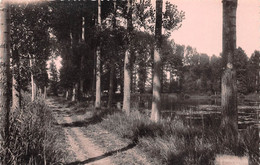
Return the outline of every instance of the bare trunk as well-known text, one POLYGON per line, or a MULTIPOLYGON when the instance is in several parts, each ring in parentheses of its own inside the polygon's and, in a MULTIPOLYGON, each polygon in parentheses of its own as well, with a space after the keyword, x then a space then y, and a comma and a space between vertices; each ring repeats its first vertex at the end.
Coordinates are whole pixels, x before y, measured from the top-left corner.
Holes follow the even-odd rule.
POLYGON ((155 49, 154 54, 154 61, 153 78, 153 97, 152 104, 151 119, 152 121, 157 122, 160 120, 160 116, 161 98, 161 83, 160 79, 161 75, 160 76, 161 70, 161 58, 158 49, 155 49))
POLYGON ((109 108, 111 108, 113 100, 114 90, 114 82, 115 68, 114 62, 112 62, 110 73, 109 92, 108 107, 109 108))
POLYGON ((71 101, 76 101, 76 83, 73 87, 72 92, 72 97, 71 101))
POLYGON ((127 115, 129 115, 130 111, 130 105, 131 83, 131 57, 132 35, 133 28, 132 19, 132 0, 128 0, 128 4, 127 23, 127 28, 128 34, 127 34, 129 46, 125 53, 124 66, 124 86, 123 103, 123 112, 124 110, 127 115))
POLYGON ((97 58, 96 65, 96 92, 95 107, 97 109, 101 108, 101 71, 100 66, 101 68, 100 53, 100 47, 98 46, 96 54, 97 58))
MULTIPOLYGON (((81 100, 84 94, 84 81, 83 77, 84 67, 84 56, 85 55, 81 54, 81 61, 80 65, 81 73, 80 79, 79 90, 79 99, 81 100)), ((86 18, 82 17, 82 31, 81 38, 81 42, 85 42, 85 36, 84 38, 85 32, 85 19, 86 18)))
POLYGON ((127 50, 125 54, 124 69, 124 87, 123 104, 123 111, 125 111, 127 115, 128 114, 130 113, 130 102, 131 86, 131 79, 130 62, 130 54, 129 49, 128 52, 127 50))
POLYGON ((42 88, 39 88, 39 96, 42 97, 42 88))
POLYGON ((20 108, 19 103, 19 95, 18 88, 18 84, 13 74, 12 79, 12 110, 15 110, 20 108))
MULTIPOLYGON (((1 147, 4 148, 8 147, 9 131, 8 132, 9 124, 10 100, 10 81, 9 83, 10 75, 10 26, 9 9, 8 5, 6 2, 0 1, 0 9, 1 7, 0 14, 0 45, 0 97, 0 139, 1 147)), ((3 162, 0 163, 6 165, 8 160, 8 156, 4 150, 3 154, 4 157, 3 162)))
POLYGON ((67 90, 66 89, 65 99, 68 100, 69 95, 69 91, 67 90))
POLYGON ((79 90, 80 88, 79 97, 81 100, 84 95, 84 80, 80 79, 80 84, 79 82, 80 85, 79 90))
MULTIPOLYGON (((101 54, 100 45, 100 41, 98 41, 98 44, 96 52, 96 94, 95 107, 96 109, 100 109, 101 107, 101 54)), ((98 29, 100 32, 101 28, 101 0, 98 0, 98 29)))
POLYGON ((33 68, 32 56, 31 55, 29 62, 30 62, 31 74, 31 101, 34 101, 35 100, 35 96, 36 92, 34 78, 32 70, 33 68))
POLYGON ((222 77, 221 105, 223 109, 222 114, 222 121, 221 125, 222 131, 224 137, 227 141, 228 145, 232 145, 232 147, 236 147, 238 142, 238 126, 237 97, 237 93, 236 74, 234 66, 234 57, 236 46, 236 18, 237 0, 223 0, 223 53, 223 57, 225 57, 226 65, 226 69, 222 77))
MULTIPOLYGON (((114 58, 116 57, 111 57, 110 73, 109 86, 109 91, 108 106, 106 107, 111 108, 112 106, 113 99, 114 93, 114 84, 115 68, 115 60, 114 58)), ((116 0, 113 1, 114 6, 113 21, 113 29, 115 32, 116 24, 116 15, 117 7, 116 0)), ((117 55, 117 49, 115 45, 115 54, 113 55, 117 55)), ((114 36, 116 35, 114 32, 114 36)))
POLYGON ((12 107, 11 109, 13 110, 20 109, 21 103, 21 98, 20 93, 21 95, 20 88, 20 67, 19 62, 20 64, 18 50, 16 49, 12 51, 12 57, 13 55, 12 62, 12 68, 13 66, 12 71, 12 107), (16 80, 15 75, 17 75, 17 79, 19 80, 16 80))
POLYGON ((156 47, 154 50, 154 61, 153 79, 153 98, 152 103, 151 120, 155 122, 157 122, 160 120, 160 116, 161 98, 161 57, 160 52, 161 54, 161 42, 162 24, 162 6, 163 0, 157 0, 156 3, 156 20, 155 35, 156 47))
POLYGON ((81 65, 80 63, 81 67, 80 69, 81 69, 80 73, 81 71, 81 75, 79 79, 80 79, 79 82, 78 99, 78 100, 82 100, 84 92, 84 77, 83 79, 84 66, 83 68, 84 63, 83 60, 84 62, 84 57, 85 56, 81 55, 81 65))
POLYGON ((46 99, 47 97, 47 88, 48 87, 44 86, 44 94, 43 98, 46 99))

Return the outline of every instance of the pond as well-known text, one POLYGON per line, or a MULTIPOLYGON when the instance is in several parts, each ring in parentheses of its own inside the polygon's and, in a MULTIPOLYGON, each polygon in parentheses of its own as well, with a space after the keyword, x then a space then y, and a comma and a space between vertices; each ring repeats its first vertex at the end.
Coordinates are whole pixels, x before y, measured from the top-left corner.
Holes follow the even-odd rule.
MULTIPOLYGON (((213 126, 217 127, 220 125, 221 117, 221 110, 220 108, 221 102, 220 98, 204 97, 195 97, 184 99, 186 98, 179 98, 175 95, 162 95, 162 102, 161 106, 162 110, 162 115, 164 118, 168 118, 172 119, 177 116, 181 118, 185 123, 205 127, 213 127, 213 126)), ((250 126, 259 126, 260 110, 259 105, 260 107, 260 102, 259 98, 251 99, 243 99, 238 99, 238 123, 239 129, 245 129, 250 126)), ((147 94, 148 95, 133 95, 131 98, 131 104, 132 108, 139 109, 151 109, 152 101, 152 96, 147 94)))

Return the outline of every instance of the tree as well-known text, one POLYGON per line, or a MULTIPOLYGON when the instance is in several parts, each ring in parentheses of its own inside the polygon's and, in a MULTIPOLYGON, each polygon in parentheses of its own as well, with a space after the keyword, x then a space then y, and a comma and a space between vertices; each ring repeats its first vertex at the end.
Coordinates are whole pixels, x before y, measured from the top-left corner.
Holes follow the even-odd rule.
POLYGON ((222 41, 223 47, 223 51, 222 49, 224 63, 225 65, 225 70, 222 76, 222 87, 221 96, 222 116, 221 127, 224 138, 228 143, 234 147, 236 147, 238 143, 238 123, 237 100, 237 94, 236 73, 234 63, 236 44, 236 18, 237 0, 222 0, 223 6, 223 43, 222 41))
MULTIPOLYGON (((109 87, 109 93, 108 104, 108 108, 111 108, 113 100, 114 89, 114 85, 115 69, 115 58, 114 56, 112 57, 111 58, 110 70, 109 87)), ((116 0, 113 1, 114 5, 114 8, 112 24, 113 24, 114 39, 115 39, 116 31, 116 21, 117 9, 117 5, 116 0)), ((116 55, 118 54, 117 49, 115 44, 114 46, 114 54, 116 55)))
POLYGON ((161 49, 162 33, 162 8, 163 0, 157 0, 156 3, 156 15, 155 34, 155 42, 154 57, 153 80, 153 98, 152 103, 151 120, 155 122, 158 122, 160 118, 161 96, 161 75, 160 77, 161 69, 161 57, 160 53, 161 49))
POLYGON ((238 93, 245 94, 249 93, 248 92, 248 76, 247 72, 248 58, 246 54, 242 48, 240 47, 238 47, 235 51, 235 56, 236 58, 234 60, 234 66, 236 70, 237 80, 237 85, 238 93))
POLYGON ((127 40, 128 46, 125 52, 124 65, 124 83, 123 102, 123 112, 124 110, 126 114, 129 114, 130 112, 130 103, 131 85, 131 66, 132 42, 133 25, 132 22, 132 0, 128 0, 127 3, 127 40))
POLYGON ((251 56, 248 62, 247 72, 248 76, 248 88, 249 92, 253 92, 258 93, 259 91, 259 86, 260 78, 259 80, 260 76, 259 78, 260 72, 260 51, 254 51, 254 52, 251 56))
POLYGON ((53 58, 50 64, 50 89, 55 96, 58 96, 58 80, 59 82, 58 77, 58 72, 54 61, 53 58))
MULTIPOLYGON (((14 75, 18 75, 13 77, 13 82, 18 82, 13 84, 13 94, 14 104, 16 103, 15 99, 18 93, 19 97, 17 99, 21 100, 20 90, 27 90, 28 84, 30 80, 34 80, 33 81, 32 89, 36 89, 36 85, 42 89, 47 85, 47 73, 46 62, 50 54, 49 44, 50 46, 49 37, 49 13, 47 5, 40 5, 36 4, 20 5, 15 4, 10 6, 11 10, 11 38, 12 58, 12 62, 14 75)), ((32 90, 32 100, 36 94, 36 90, 32 90)))
POLYGON ((222 58, 220 57, 218 57, 214 55, 211 58, 210 62, 211 72, 211 77, 210 75, 211 83, 211 92, 216 95, 217 93, 221 91, 221 76, 223 71, 222 70, 223 67, 222 62, 222 58))
MULTIPOLYGON (((0 46, 1 44, 0 51, 0 144, 3 149, 7 148, 8 144, 8 139, 9 139, 8 135, 9 123, 10 99, 9 93, 10 95, 10 66, 9 62, 10 56, 10 26, 9 7, 6 1, 1 1, 0 4, 1 11, 0 12, 0 25, 1 23, 0 30, 0 46)), ((7 151, 4 150, 4 157, 2 164, 6 165, 8 161, 8 159, 7 155, 5 155, 7 151)))
MULTIPOLYGON (((100 41, 98 41, 96 51, 96 93, 95 108, 98 109, 101 107, 101 56, 100 45, 100 41)), ((98 15, 97 13, 98 17, 97 19, 98 23, 97 25, 98 27, 98 31, 102 30, 101 29, 101 0, 96 1, 98 2, 98 15)))
POLYGON ((18 48, 14 48, 13 50, 12 48, 12 54, 11 52, 12 58, 12 110, 15 110, 20 109, 21 105, 21 95, 20 78, 20 62, 19 53, 17 49, 18 48))
POLYGON ((158 122, 160 118, 160 112, 161 96, 160 98, 161 90, 161 76, 162 70, 161 66, 162 60, 161 61, 162 55, 164 53, 161 52, 162 48, 162 41, 164 41, 162 37, 162 27, 164 28, 164 32, 165 32, 164 36, 169 37, 171 32, 171 31, 176 30, 181 26, 181 23, 184 18, 184 12, 180 12, 177 10, 177 6, 170 3, 171 2, 166 2, 165 8, 165 12, 163 14, 162 12, 162 8, 163 0, 157 0, 156 3, 156 12, 155 33, 155 46, 154 50, 153 77, 153 96, 152 105, 151 120, 155 122, 158 122))

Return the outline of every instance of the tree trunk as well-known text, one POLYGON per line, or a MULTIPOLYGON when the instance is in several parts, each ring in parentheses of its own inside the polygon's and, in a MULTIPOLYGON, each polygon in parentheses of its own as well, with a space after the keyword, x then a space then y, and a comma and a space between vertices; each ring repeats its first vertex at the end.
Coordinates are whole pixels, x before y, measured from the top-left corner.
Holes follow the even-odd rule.
POLYGON ((14 76, 14 72, 12 78, 12 110, 15 110, 20 108, 19 103, 19 95, 18 88, 18 84, 14 76))
MULTIPOLYGON (((81 71, 80 82, 79 86, 80 84, 79 90, 80 88, 79 93, 79 99, 80 101, 83 97, 84 91, 84 81, 83 76, 84 78, 83 74, 84 70, 84 57, 85 57, 82 53, 81 56, 80 67, 81 71)), ((81 41, 82 43, 85 42, 85 36, 84 38, 85 32, 85 19, 86 18, 82 17, 82 28, 81 41)))
POLYGON ((69 91, 67 90, 66 89, 65 98, 67 101, 69 96, 69 91))
MULTIPOLYGON (((10 102, 10 96, 9 96, 11 91, 10 89, 10 85, 11 85, 9 81, 10 77, 10 25, 9 8, 7 3, 2 1, 0 1, 0 9, 1 7, 0 14, 0 66, 0 142, 2 146, 0 146, 4 149, 9 146, 8 145, 9 133, 8 128, 9 130, 9 122, 10 102)), ((5 150, 4 150, 3 155, 3 162, 0 163, 6 165, 8 161, 8 155, 5 150)))
POLYGON ((128 0, 127 4, 128 6, 127 20, 128 42, 129 47, 127 49, 125 53, 124 66, 124 86, 123 103, 123 110, 128 116, 130 112, 130 104, 131 86, 131 57, 132 35, 133 28, 132 19, 132 0, 128 0))
POLYGON ((35 87, 34 78, 32 70, 33 69, 32 56, 31 56, 29 60, 30 64, 31 72, 31 101, 34 101, 35 99, 35 95, 36 91, 35 87))
POLYGON ((16 49, 12 51, 12 69, 12 107, 11 109, 13 110, 20 109, 21 105, 21 98, 20 81, 20 63, 18 51, 17 49, 16 49), (17 73, 17 81, 15 77, 15 76, 17 73))
MULTIPOLYGON (((115 45, 115 53, 113 57, 111 57, 110 73, 109 84, 109 91, 108 106, 106 107, 111 108, 112 106, 113 99, 114 93, 114 84, 115 68, 115 59, 114 59, 118 52, 116 51, 117 49, 115 45)), ((113 20, 113 24, 114 36, 115 38, 116 32, 115 34, 116 22, 116 10, 117 12, 116 0, 113 1, 114 7, 113 20)))
MULTIPOLYGON (((98 42, 96 53, 96 94, 95 107, 96 109, 100 109, 101 107, 101 56, 100 39, 98 42)), ((101 0, 98 0, 98 30, 100 33, 101 27, 101 0)))
POLYGON ((113 61, 111 67, 110 73, 109 92, 108 107, 109 108, 113 107, 112 106, 113 99, 114 93, 114 81, 115 69, 114 60, 111 61, 113 61))
POLYGON ((73 87, 72 92, 72 97, 71 101, 76 101, 76 83, 73 87))
POLYGON ((157 0, 156 3, 156 21, 155 34, 155 38, 156 46, 154 50, 154 59, 153 82, 153 98, 152 103, 151 120, 155 122, 157 122, 160 120, 160 116, 161 98, 161 82, 160 80, 162 75, 161 74, 161 62, 162 64, 161 58, 161 54, 160 56, 161 50, 161 45, 162 25, 162 6, 163 0, 157 0))
POLYGON ((79 98, 81 101, 84 95, 84 80, 82 79, 80 79, 80 84, 79 82, 80 86, 79 88, 80 90, 79 94, 79 98))
POLYGON ((42 88, 39 88, 39 96, 42 97, 42 88))
POLYGON ((44 94, 43 98, 46 99, 47 97, 47 88, 48 87, 44 86, 44 94))
POLYGON ((226 69, 222 77, 221 105, 223 109, 222 114, 222 120, 221 124, 222 132, 224 137, 223 138, 227 140, 226 143, 236 148, 238 143, 238 123, 237 100, 237 91, 236 76, 236 72, 234 66, 234 57, 236 46, 236 18, 237 0, 223 0, 223 44, 223 57, 227 59, 223 60, 226 61, 226 69))
POLYGON ((80 78, 79 83, 78 98, 79 101, 82 100, 84 92, 84 80, 83 76, 84 78, 83 74, 84 70, 84 65, 83 67, 84 63, 84 57, 82 54, 81 56, 80 71, 81 76, 80 76, 79 80, 80 78))

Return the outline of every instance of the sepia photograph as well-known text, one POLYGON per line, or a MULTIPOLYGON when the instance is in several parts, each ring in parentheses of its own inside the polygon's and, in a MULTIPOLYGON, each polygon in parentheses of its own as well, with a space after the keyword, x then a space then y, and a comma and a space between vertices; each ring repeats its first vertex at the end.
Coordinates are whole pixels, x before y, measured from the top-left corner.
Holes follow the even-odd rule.
POLYGON ((0 165, 149 165, 260 165, 260 0, 0 0, 0 165))

